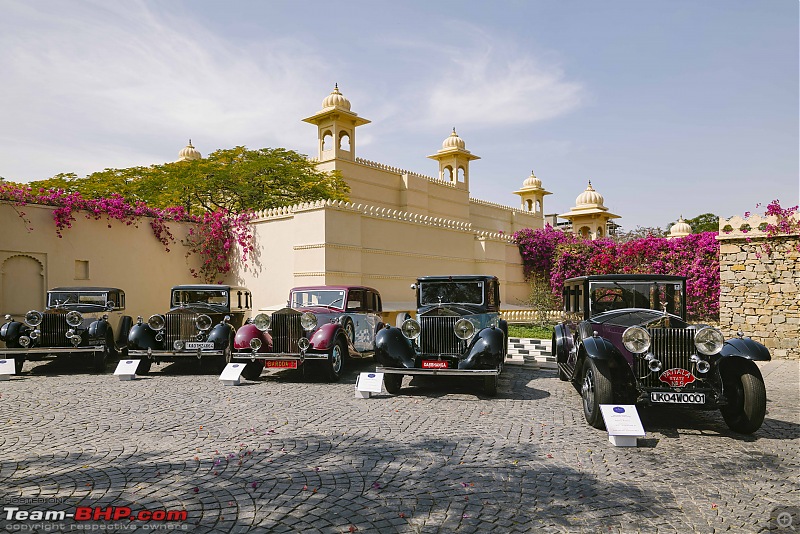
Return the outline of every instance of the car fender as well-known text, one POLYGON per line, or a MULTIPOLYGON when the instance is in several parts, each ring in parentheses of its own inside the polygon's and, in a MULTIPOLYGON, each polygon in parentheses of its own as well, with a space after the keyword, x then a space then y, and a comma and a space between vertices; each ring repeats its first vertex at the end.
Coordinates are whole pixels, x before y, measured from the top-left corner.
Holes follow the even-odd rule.
POLYGON ((160 343, 155 339, 156 333, 147 324, 142 323, 136 324, 131 327, 128 336, 128 347, 134 349, 155 349, 160 348, 160 343))
POLYGON ((14 344, 21 335, 24 335, 25 331, 25 324, 15 321, 11 321, 3 324, 0 328, 0 341, 9 342, 14 344))
POLYGON ((88 327, 88 334, 89 338, 105 340, 106 332, 111 329, 111 328, 107 320, 103 319, 99 319, 90 323, 88 327))
POLYGON ((473 338, 467 357, 460 361, 458 367, 460 369, 470 369, 475 367, 479 363, 491 366, 496 366, 498 362, 502 362, 503 358, 505 338, 504 332, 499 328, 484 328, 473 338))
POLYGON ((234 328, 228 323, 223 322, 214 326, 208 334, 208 341, 214 342, 215 349, 222 350, 228 348, 228 344, 232 333, 235 332, 234 328))
POLYGON ((738 357, 755 361, 771 361, 771 356, 769 350, 763 345, 749 338, 732 338, 725 342, 720 352, 720 356, 724 359, 730 357, 738 357))
MULTIPOLYGON (((343 337, 345 338, 343 326, 338 323, 327 323, 322 325, 314 332, 309 340, 311 349, 322 351, 327 350, 333 346, 340 332, 341 332, 343 337)), ((346 345, 350 345, 349 340, 346 345)))
POLYGON ((248 323, 239 328, 236 332, 234 340, 234 349, 239 350, 253 351, 250 347, 250 341, 255 338, 260 339, 262 344, 260 348, 255 352, 262 353, 271 352, 272 344, 271 336, 267 332, 259 330, 254 324, 248 323))
POLYGON ((388 326, 377 333, 375 343, 375 358, 379 364, 390 367, 397 367, 414 368, 415 358, 415 352, 411 342, 404 336, 399 328, 388 326))
POLYGON ((582 340, 583 349, 587 357, 597 360, 612 360, 616 357, 621 355, 611 342, 601 337, 597 337, 592 336, 582 340))
POLYGON ((562 324, 557 324, 554 329, 551 346, 551 355, 555 357, 557 363, 566 363, 569 352, 571 338, 568 333, 566 326, 562 324))

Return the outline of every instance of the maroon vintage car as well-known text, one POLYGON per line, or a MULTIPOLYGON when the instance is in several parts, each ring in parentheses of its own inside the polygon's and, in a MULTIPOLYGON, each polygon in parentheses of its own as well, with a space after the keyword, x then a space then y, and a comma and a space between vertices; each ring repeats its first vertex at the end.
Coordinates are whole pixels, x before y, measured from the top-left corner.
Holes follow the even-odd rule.
POLYGON ((375 336, 382 326, 382 304, 379 292, 372 288, 360 286, 308 286, 291 289, 287 307, 272 313, 260 313, 237 331, 234 342, 233 360, 249 362, 243 373, 244 378, 254 379, 259 376, 264 367, 279 369, 301 369, 304 374, 314 369, 321 370, 329 381, 337 381, 348 358, 372 357, 375 350, 375 336))

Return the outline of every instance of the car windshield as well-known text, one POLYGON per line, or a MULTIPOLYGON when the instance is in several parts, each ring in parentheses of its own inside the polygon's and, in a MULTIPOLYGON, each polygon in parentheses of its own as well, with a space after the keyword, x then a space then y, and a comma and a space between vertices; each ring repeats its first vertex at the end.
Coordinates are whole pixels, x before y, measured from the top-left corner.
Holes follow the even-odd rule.
POLYGON ((298 308, 319 306, 328 307, 335 307, 342 310, 344 305, 345 291, 341 290, 304 290, 300 291, 292 291, 291 307, 298 308))
POLYGON ((87 306, 93 306, 105 308, 108 301, 107 292, 77 292, 71 291, 67 292, 61 291, 52 291, 48 293, 48 300, 47 304, 48 308, 54 308, 64 306, 76 307, 87 306))
POLYGON ((223 289, 177 289, 172 291, 172 306, 177 307, 190 305, 205 304, 217 307, 228 307, 228 291, 223 289))
POLYGON ((640 308, 663 311, 665 306, 668 313, 678 316, 682 316, 684 295, 682 284, 678 282, 616 281, 589 281, 590 312, 591 316, 613 310, 627 308, 640 308))
POLYGON ((453 303, 476 304, 480 305, 484 303, 484 281, 430 281, 419 283, 419 295, 420 305, 427 305, 445 303, 453 303))

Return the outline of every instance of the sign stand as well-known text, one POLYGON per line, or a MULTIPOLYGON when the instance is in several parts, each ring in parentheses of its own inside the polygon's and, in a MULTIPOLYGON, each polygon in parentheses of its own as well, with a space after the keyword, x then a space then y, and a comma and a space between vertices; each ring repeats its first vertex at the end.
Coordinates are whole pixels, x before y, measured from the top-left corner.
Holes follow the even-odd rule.
POLYGON ((600 405, 601 412, 609 435, 609 440, 614 446, 623 447, 633 447, 637 446, 637 438, 647 435, 644 430, 635 405, 600 405))
POLYGON ((139 364, 141 360, 120 360, 114 374, 115 375, 119 376, 119 380, 124 381, 134 380, 136 377, 136 371, 139 364))
POLYGON ((228 363, 222 372, 219 378, 223 383, 223 385, 230 386, 235 386, 240 385, 240 375, 244 369, 246 364, 242 363, 228 363))
POLYGON ((15 359, 0 359, 0 380, 10 380, 11 376, 15 374, 15 359))
POLYGON ((383 373, 369 372, 363 372, 357 377, 357 381, 355 387, 355 398, 370 398, 371 393, 382 393, 383 373))

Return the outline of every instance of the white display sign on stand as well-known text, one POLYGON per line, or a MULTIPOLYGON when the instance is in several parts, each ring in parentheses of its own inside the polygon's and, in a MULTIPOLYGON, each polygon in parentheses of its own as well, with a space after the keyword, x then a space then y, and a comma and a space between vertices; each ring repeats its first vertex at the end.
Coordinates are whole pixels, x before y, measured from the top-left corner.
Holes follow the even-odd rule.
POLYGON ((15 374, 15 359, 0 359, 0 380, 10 380, 11 375, 15 374))
POLYGON ((119 376, 119 380, 123 381, 132 380, 136 379, 136 371, 141 360, 120 360, 114 374, 115 375, 119 376))
POLYGON ((609 441, 616 446, 622 446, 633 447, 637 446, 637 437, 643 437, 646 435, 636 408, 634 405, 600 405, 601 412, 609 435, 609 441))
POLYGON ((246 364, 242 363, 228 363, 222 372, 219 378, 225 386, 233 386, 240 385, 240 376, 245 367, 246 364))
POLYGON ((370 398, 371 393, 382 393, 383 373, 369 372, 363 372, 358 376, 355 388, 355 398, 370 398))

